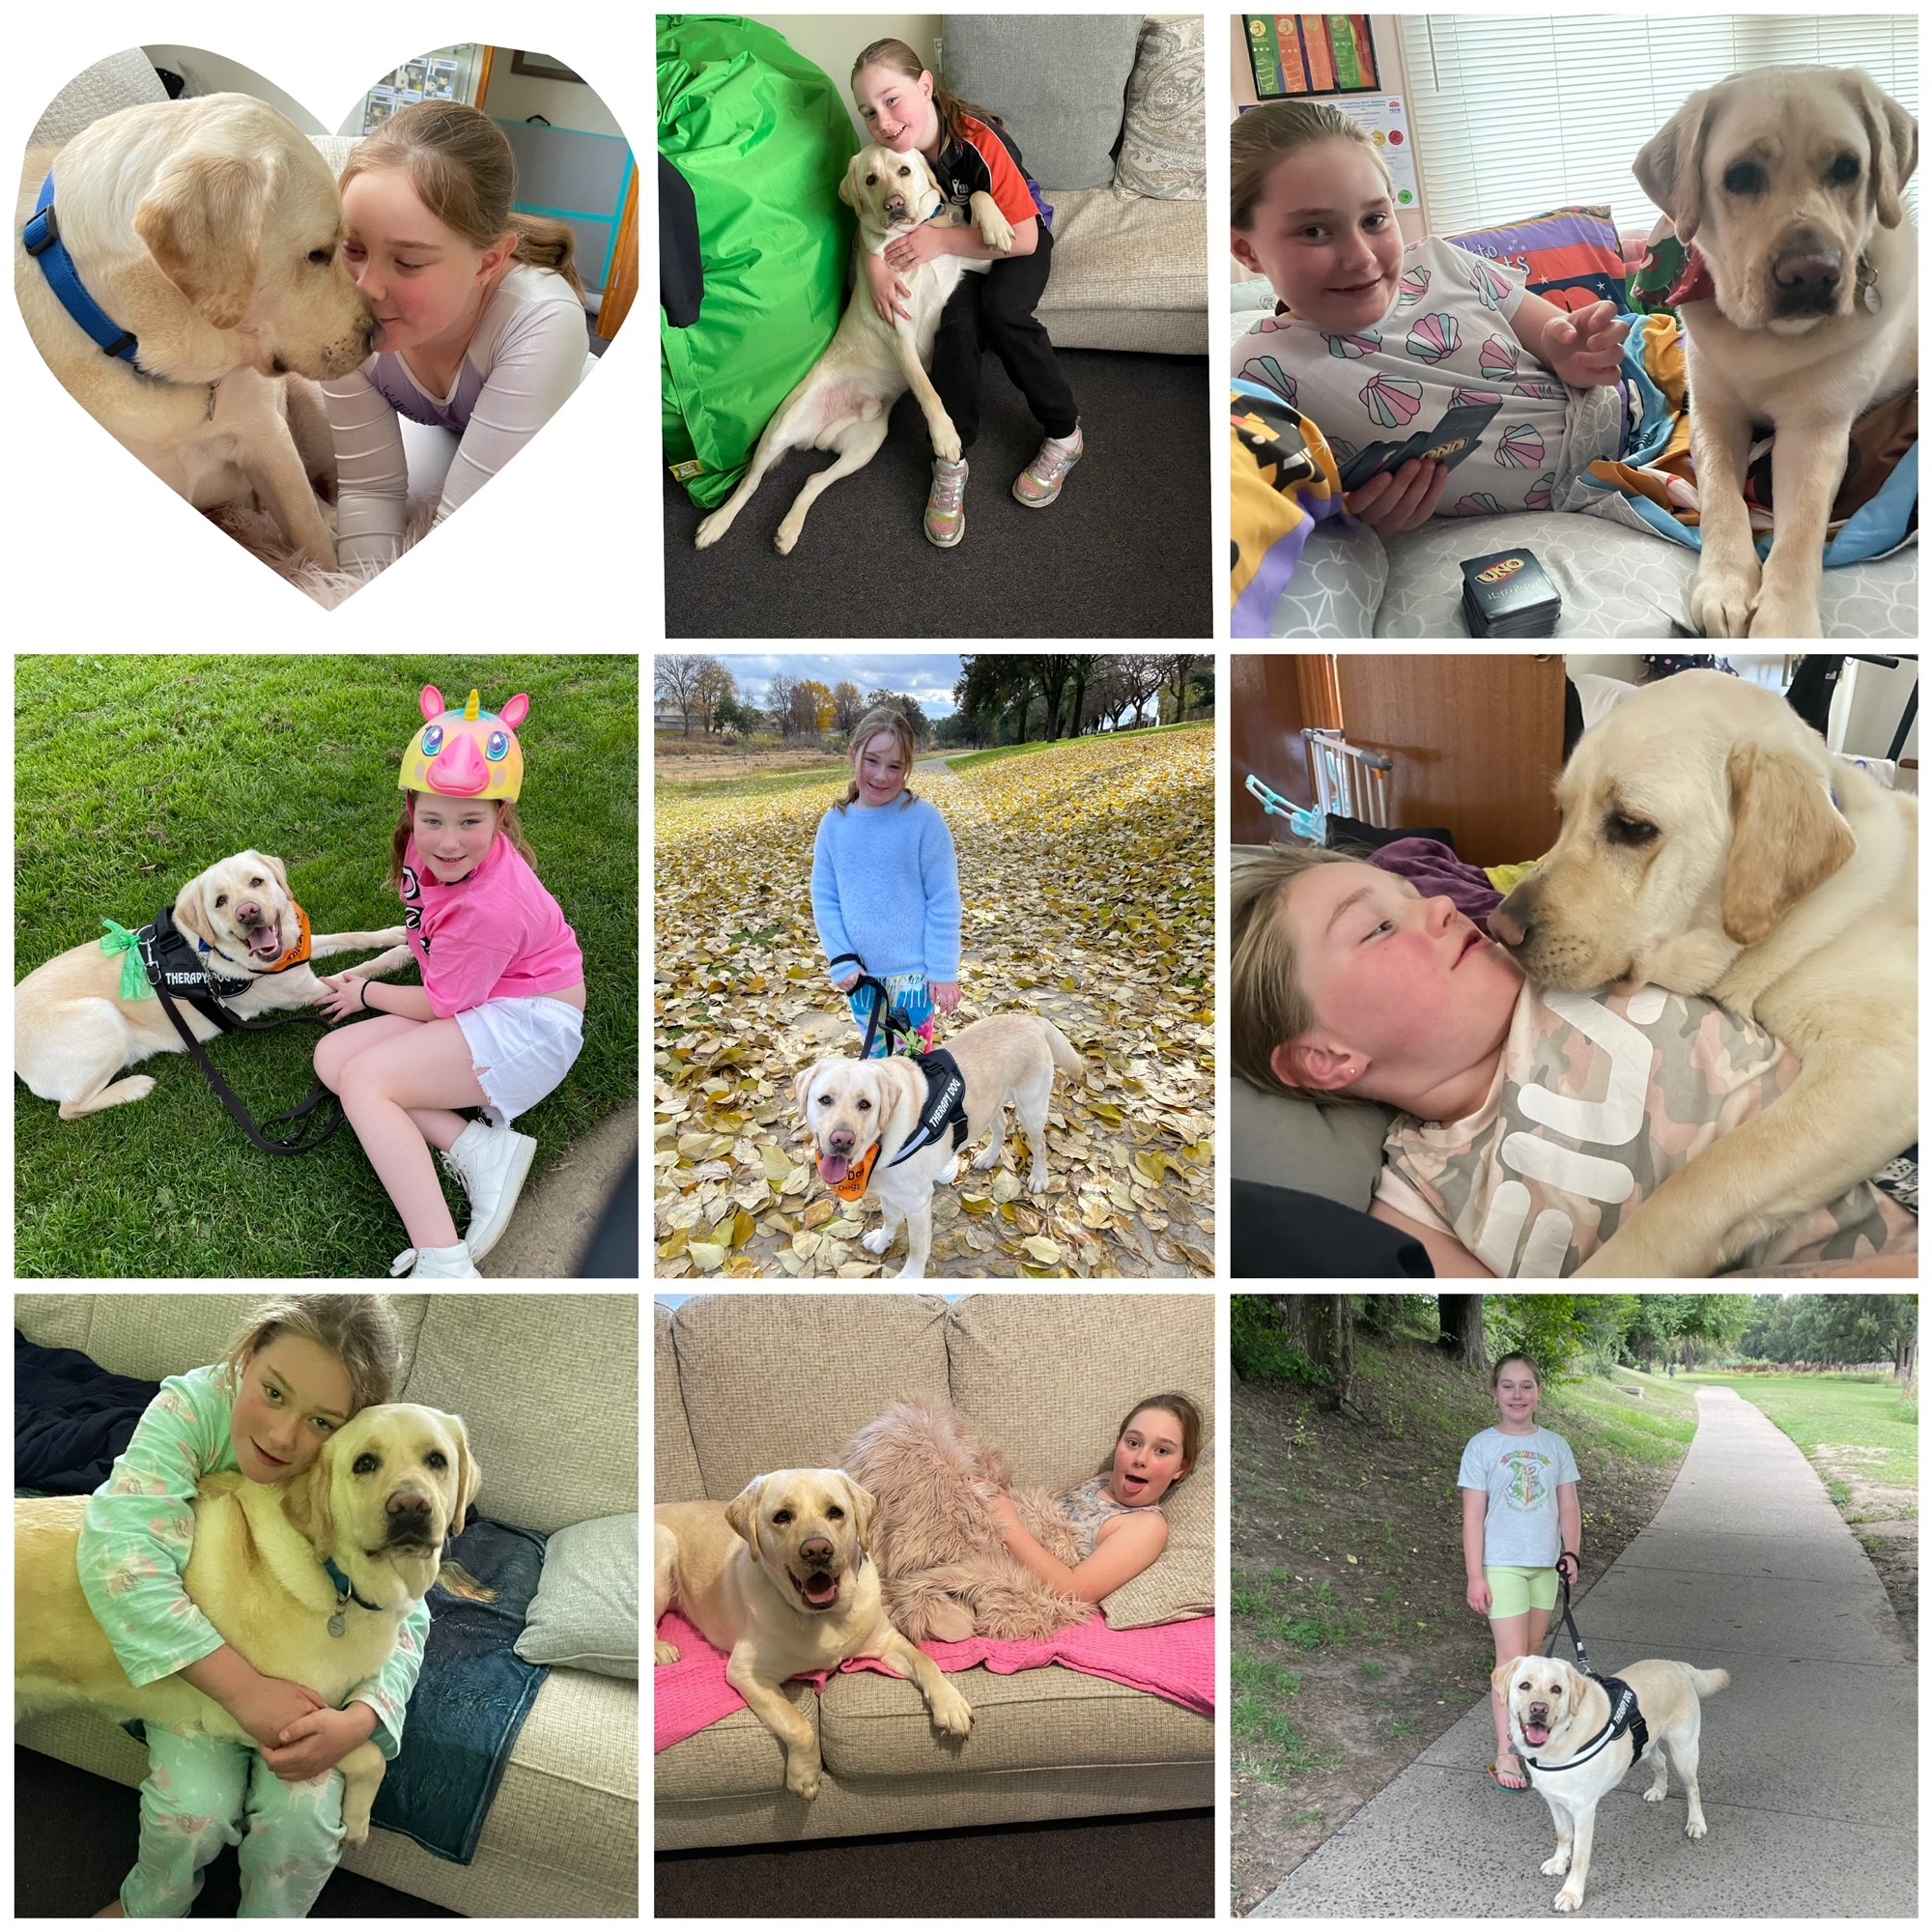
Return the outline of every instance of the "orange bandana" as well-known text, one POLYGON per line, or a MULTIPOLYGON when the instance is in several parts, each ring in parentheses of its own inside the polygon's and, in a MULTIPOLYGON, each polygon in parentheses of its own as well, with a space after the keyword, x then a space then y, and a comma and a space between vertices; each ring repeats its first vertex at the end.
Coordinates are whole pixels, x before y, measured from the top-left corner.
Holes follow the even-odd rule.
POLYGON ((309 917, 298 904, 295 908, 298 923, 299 933, 298 942, 285 957, 272 967, 266 969, 269 974, 280 973, 296 965, 308 961, 311 955, 312 931, 309 917))
POLYGON ((879 1154, 879 1143, 875 1141, 861 1161, 848 1169, 847 1177, 842 1182, 827 1184, 836 1195, 851 1204, 861 1201, 866 1194, 869 1177, 879 1154))

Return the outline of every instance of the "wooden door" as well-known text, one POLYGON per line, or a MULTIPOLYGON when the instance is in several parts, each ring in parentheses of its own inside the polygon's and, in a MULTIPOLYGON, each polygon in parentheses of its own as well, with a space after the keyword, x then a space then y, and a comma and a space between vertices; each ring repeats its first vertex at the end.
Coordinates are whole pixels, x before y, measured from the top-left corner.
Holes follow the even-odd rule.
POLYGON ((1390 824, 1448 827, 1463 861, 1485 867, 1539 859, 1554 841, 1558 821, 1551 791, 1563 760, 1565 672, 1560 654, 1335 656, 1342 725, 1350 743, 1392 756, 1390 824))

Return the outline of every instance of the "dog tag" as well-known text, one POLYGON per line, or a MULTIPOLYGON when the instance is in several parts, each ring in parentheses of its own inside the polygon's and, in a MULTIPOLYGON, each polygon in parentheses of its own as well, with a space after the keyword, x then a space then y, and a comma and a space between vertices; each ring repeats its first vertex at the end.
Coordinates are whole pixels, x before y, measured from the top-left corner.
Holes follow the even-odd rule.
POLYGON ((1881 298, 1875 280, 1864 287, 1862 298, 1864 305, 1868 312, 1876 316, 1881 310, 1881 298))
POLYGON ((328 1620, 327 1629, 330 1635, 338 1639, 346 1634, 346 1618, 339 1608, 328 1620))

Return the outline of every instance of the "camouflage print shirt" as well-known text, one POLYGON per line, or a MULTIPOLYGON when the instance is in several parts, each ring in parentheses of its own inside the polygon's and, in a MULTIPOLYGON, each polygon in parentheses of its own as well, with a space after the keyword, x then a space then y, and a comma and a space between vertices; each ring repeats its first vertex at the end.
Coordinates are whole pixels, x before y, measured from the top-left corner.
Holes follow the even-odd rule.
MULTIPOLYGON (((1397 1212, 1452 1235, 1499 1277, 1557 1278, 1569 1275, 1616 1232, 1624 1218, 1698 1152, 1770 1105, 1797 1080, 1802 1063, 1768 1033, 1710 1001, 1645 986, 1631 994, 1581 995, 1524 985, 1488 1099, 1468 1118, 1446 1124, 1398 1116, 1386 1139, 1378 1198, 1397 1212)), ((1916 1251, 1917 1221, 1866 1181, 1759 1243, 1734 1264, 1741 1269, 1916 1251)))

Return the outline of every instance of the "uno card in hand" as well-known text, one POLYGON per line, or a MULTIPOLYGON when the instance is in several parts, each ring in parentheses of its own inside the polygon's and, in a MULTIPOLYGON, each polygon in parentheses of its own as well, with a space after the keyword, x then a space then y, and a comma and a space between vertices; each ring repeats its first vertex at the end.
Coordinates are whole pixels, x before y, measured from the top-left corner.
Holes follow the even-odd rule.
POLYGON ((1383 471, 1396 469, 1411 458, 1439 460, 1452 469, 1475 449, 1486 427, 1501 408, 1500 400, 1492 403, 1460 405, 1448 411, 1435 428, 1418 430, 1400 443, 1378 441, 1366 445, 1339 470, 1345 491, 1352 491, 1383 471))

